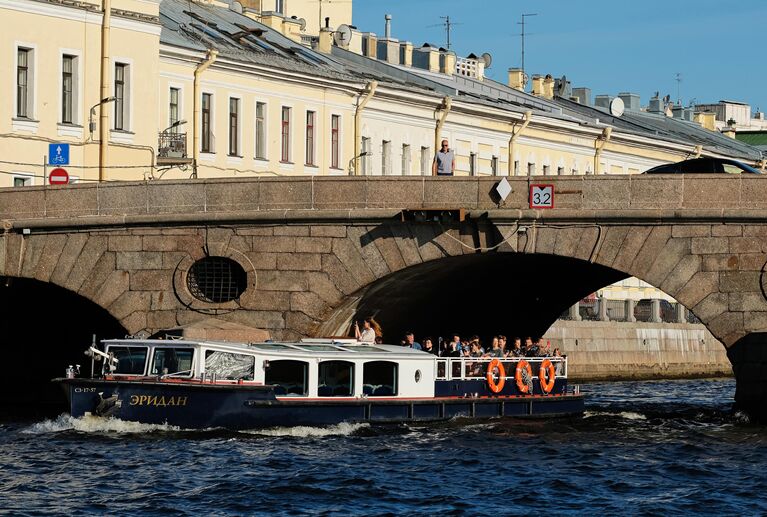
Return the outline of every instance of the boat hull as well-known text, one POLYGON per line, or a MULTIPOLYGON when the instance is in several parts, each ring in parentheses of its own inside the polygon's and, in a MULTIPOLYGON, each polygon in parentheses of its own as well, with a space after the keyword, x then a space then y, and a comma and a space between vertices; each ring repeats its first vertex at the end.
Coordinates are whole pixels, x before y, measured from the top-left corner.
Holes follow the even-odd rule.
POLYGON ((227 385, 101 380, 97 379, 55 379, 64 389, 70 403, 72 417, 81 417, 87 414, 114 417, 123 420, 151 424, 166 424, 186 429, 212 428, 251 429, 285 426, 320 426, 342 423, 384 423, 437 421, 458 418, 486 419, 503 417, 540 418, 581 415, 585 409, 583 395, 548 395, 485 397, 442 397, 423 399, 373 398, 316 399, 276 397, 271 386, 227 385))

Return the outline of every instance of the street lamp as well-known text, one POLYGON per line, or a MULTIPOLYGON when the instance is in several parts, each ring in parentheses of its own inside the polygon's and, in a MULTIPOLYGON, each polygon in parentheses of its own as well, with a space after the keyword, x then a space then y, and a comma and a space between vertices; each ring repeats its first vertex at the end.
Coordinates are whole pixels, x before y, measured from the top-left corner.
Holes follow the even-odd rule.
POLYGON ((164 130, 163 129, 163 133, 166 133, 182 125, 187 123, 187 121, 185 120, 179 120, 174 122, 169 126, 169 127, 164 130))
POLYGON ((93 119, 95 113, 95 109, 100 106, 107 103, 115 101, 117 99, 113 96, 102 99, 102 100, 98 103, 91 107, 89 114, 89 124, 90 140, 93 141, 93 133, 96 128, 96 123, 93 119))
POLYGON ((372 155, 372 153, 368 151, 363 151, 363 152, 356 156, 352 158, 349 162, 348 169, 349 167, 349 175, 351 176, 356 175, 356 160, 359 158, 364 157, 370 155, 372 155))

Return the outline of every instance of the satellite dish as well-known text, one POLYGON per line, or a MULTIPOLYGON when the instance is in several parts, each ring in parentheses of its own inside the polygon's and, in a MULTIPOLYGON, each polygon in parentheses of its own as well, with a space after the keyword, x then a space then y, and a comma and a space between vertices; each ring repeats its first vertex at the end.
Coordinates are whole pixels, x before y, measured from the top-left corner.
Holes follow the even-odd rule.
POLYGON ((492 63, 493 59, 491 55, 491 54, 486 52, 482 54, 481 59, 483 60, 485 64, 485 68, 487 69, 491 68, 492 63))
POLYGON ((614 98, 610 103, 609 108, 612 115, 616 117, 620 117, 624 114, 625 108, 624 101, 620 98, 614 98))
POLYGON ((348 47, 352 38, 353 32, 351 28, 345 24, 341 24, 338 28, 333 34, 334 42, 337 46, 344 48, 348 47))
POLYGON ((242 4, 238 1, 235 1, 230 4, 230 10, 239 14, 243 14, 243 8, 242 4))
POLYGON ((560 80, 559 78, 558 96, 562 97, 563 96, 567 93, 567 80, 566 75, 563 75, 560 80))
POLYGON ((307 23, 305 19, 304 18, 300 18, 297 20, 300 25, 300 31, 304 31, 306 27, 307 23))

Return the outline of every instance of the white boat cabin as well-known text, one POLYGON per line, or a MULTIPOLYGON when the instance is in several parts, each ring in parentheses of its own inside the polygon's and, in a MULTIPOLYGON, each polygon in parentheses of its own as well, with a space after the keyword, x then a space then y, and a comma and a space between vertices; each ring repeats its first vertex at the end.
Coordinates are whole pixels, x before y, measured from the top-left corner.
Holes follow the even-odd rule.
POLYGON ((105 372, 117 379, 133 379, 143 377, 172 381, 208 382, 220 384, 241 384, 274 385, 277 397, 332 398, 355 398, 372 397, 405 398, 434 396, 437 365, 436 357, 428 353, 392 345, 365 345, 352 340, 332 340, 308 339, 298 343, 281 343, 273 342, 242 344, 238 343, 182 340, 161 340, 124 339, 103 341, 105 352, 115 358, 111 373, 105 372))

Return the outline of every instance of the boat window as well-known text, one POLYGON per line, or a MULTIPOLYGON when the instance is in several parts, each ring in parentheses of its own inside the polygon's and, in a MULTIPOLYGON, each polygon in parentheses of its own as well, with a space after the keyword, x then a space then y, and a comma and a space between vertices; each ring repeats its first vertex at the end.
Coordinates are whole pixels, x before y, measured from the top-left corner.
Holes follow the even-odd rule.
POLYGON ((307 395, 308 363, 303 361, 281 360, 270 360, 265 372, 265 385, 276 385, 275 392, 276 395, 307 395))
POLYGON ((252 347, 261 350, 289 350, 293 349, 293 347, 282 344, 266 343, 256 343, 249 345, 252 347))
POLYGON ((392 396, 397 394, 397 379, 398 367, 397 363, 385 361, 372 361, 364 364, 363 369, 363 394, 370 396, 392 396))
POLYGON ((107 351, 113 353, 115 358, 119 361, 116 365, 116 370, 112 373, 116 374, 131 375, 144 375, 145 371, 148 348, 144 347, 112 346, 108 346, 107 351))
POLYGON ((329 345, 308 345, 302 343, 296 347, 304 350, 316 352, 337 352, 341 351, 338 347, 329 345))
POLYGON ((346 361, 325 361, 319 364, 318 396, 353 396, 354 364, 346 361))
POLYGON ((237 380, 241 379, 250 381, 254 380, 255 360, 254 356, 211 350, 205 351, 205 371, 207 375, 214 375, 219 379, 237 380))
POLYGON ((184 374, 191 375, 192 363, 194 350, 190 348, 155 348, 152 370, 152 375, 161 375, 184 374))
POLYGON ((347 350, 362 353, 387 353, 387 351, 373 346, 367 345, 351 345, 341 344, 344 350, 347 350))

